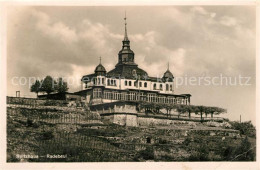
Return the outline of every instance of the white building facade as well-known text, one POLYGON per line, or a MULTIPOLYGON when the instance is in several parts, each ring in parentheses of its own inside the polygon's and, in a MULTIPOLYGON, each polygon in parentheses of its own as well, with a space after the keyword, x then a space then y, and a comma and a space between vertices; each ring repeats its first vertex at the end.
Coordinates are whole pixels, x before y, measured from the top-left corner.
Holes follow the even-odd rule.
POLYGON ((170 72, 169 67, 161 78, 157 77, 152 77, 148 76, 147 72, 138 67, 134 60, 135 53, 130 49, 130 42, 128 38, 127 31, 126 22, 125 24, 125 33, 124 38, 122 42, 122 48, 118 54, 118 62, 113 70, 107 72, 104 66, 100 63, 96 68, 93 74, 89 74, 82 77, 82 91, 79 93, 84 96, 87 104, 91 105, 114 102, 119 101, 142 101, 158 103, 181 104, 190 104, 190 94, 176 94, 174 88, 174 75, 170 72))

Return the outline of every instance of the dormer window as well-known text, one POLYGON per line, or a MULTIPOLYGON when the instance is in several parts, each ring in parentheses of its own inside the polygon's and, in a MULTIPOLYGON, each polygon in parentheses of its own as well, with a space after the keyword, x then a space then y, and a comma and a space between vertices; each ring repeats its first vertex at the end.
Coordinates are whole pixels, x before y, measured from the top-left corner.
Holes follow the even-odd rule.
POLYGON ((136 71, 135 68, 132 72, 132 75, 135 76, 136 75, 136 71))

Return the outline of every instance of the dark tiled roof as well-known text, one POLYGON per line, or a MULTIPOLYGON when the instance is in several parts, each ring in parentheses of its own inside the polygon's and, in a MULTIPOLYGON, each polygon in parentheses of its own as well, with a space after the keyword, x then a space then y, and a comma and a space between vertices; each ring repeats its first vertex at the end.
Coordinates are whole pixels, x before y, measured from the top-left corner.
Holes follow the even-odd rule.
POLYGON ((164 74, 163 78, 173 78, 173 75, 168 69, 164 74))
POLYGON ((100 72, 106 72, 106 71, 105 67, 101 64, 99 64, 95 69, 95 73, 100 72))
POLYGON ((133 79, 131 78, 136 78, 137 76, 144 77, 148 75, 147 72, 146 72, 138 67, 137 65, 129 65, 121 64, 123 65, 118 65, 112 70, 107 73, 107 76, 112 77, 117 77, 126 78, 133 79))

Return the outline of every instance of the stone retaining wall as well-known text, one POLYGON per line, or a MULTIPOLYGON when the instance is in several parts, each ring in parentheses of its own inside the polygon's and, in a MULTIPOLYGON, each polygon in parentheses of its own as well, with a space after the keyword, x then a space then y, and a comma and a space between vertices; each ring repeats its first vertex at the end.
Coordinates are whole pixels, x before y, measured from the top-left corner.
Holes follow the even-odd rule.
POLYGON ((11 97, 7 96, 7 104, 15 104, 22 105, 39 106, 48 106, 46 105, 51 106, 49 105, 56 106, 67 106, 67 102, 64 100, 45 100, 34 98, 25 98, 15 97, 11 97))

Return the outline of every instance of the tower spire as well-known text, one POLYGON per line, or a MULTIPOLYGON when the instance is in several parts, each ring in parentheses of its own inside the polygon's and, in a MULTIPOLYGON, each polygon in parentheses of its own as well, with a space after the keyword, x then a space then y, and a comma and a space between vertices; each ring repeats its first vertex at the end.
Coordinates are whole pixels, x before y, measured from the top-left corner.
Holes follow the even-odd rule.
POLYGON ((169 62, 168 60, 167 66, 167 70, 169 70, 169 62))
POLYGON ((126 14, 126 10, 125 12, 125 18, 124 16, 125 24, 125 30, 124 41, 130 41, 128 40, 127 31, 127 25, 126 18, 127 20, 126 14))
POLYGON ((102 60, 101 56, 99 57, 100 63, 101 65, 101 58, 102 60))
POLYGON ((125 13, 125 18, 124 16, 125 24, 125 31, 124 38, 122 42, 122 49, 119 51, 118 56, 118 64, 130 64, 135 65, 134 60, 134 53, 130 48, 130 40, 128 39, 127 32, 127 20, 126 22, 127 17, 126 16, 126 11, 125 13))

